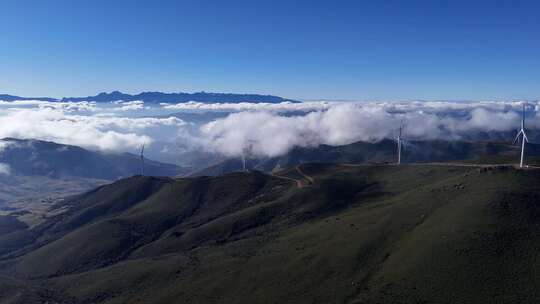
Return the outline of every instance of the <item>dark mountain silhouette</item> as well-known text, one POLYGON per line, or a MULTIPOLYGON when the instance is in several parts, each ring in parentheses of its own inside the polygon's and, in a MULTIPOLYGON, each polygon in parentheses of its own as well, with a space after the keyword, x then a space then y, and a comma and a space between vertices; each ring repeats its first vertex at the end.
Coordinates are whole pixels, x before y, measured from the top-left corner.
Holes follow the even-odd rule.
POLYGON ((54 98, 44 97, 23 97, 11 95, 4 94, 0 94, 0 101, 19 101, 32 100, 47 101, 51 102, 56 101, 58 100, 54 98))
POLYGON ((110 93, 101 93, 95 96, 81 97, 67 97, 62 99, 62 101, 85 101, 106 102, 123 100, 124 101, 130 101, 141 100, 150 103, 179 103, 192 101, 214 103, 232 103, 245 102, 258 103, 262 102, 267 103, 277 103, 286 101, 288 100, 281 97, 269 95, 247 94, 219 93, 198 92, 194 93, 173 93, 151 92, 143 92, 135 95, 125 94, 118 91, 114 91, 110 93))
POLYGON ((141 100, 148 103, 182 103, 191 101, 211 103, 237 103, 241 102, 256 103, 278 103, 286 101, 297 102, 292 100, 272 95, 246 94, 224 93, 211 93, 207 92, 183 93, 143 92, 135 95, 127 94, 117 91, 109 93, 104 92, 94 96, 80 97, 66 97, 59 99, 44 97, 23 97, 3 94, 0 94, 0 100, 6 101, 25 100, 58 101, 69 102, 89 101, 98 102, 129 101, 141 100))

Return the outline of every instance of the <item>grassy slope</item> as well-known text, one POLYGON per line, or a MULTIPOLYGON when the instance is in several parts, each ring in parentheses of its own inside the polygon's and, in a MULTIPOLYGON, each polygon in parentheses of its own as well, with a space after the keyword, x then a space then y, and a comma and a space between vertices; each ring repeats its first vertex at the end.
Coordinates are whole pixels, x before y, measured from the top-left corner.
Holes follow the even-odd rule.
POLYGON ((12 267, 21 275, 53 277, 32 282, 41 282, 83 302, 124 303, 478 303, 494 302, 499 303, 535 302, 539 281, 537 262, 540 244, 538 200, 540 196, 540 171, 497 170, 420 166, 350 167, 312 164, 302 166, 302 171, 317 180, 313 186, 296 189, 294 183, 256 173, 231 175, 218 178, 181 179, 112 218, 104 218, 80 228, 56 241, 18 259, 12 267), (110 263, 95 262, 91 257, 102 257, 110 263), (121 248, 122 261, 112 261, 121 248))
MULTIPOLYGON (((91 269, 114 263, 126 257, 139 248, 153 241, 169 229, 184 230, 207 223, 213 219, 244 208, 250 203, 250 199, 262 192, 266 195, 271 195, 271 189, 265 189, 287 183, 278 178, 270 179, 264 175, 256 173, 232 175, 226 178, 216 179, 207 178, 170 180, 159 180, 137 177, 101 188, 80 198, 75 199, 72 203, 77 205, 73 212, 62 214, 61 219, 40 236, 40 240, 56 240, 34 250, 20 258, 12 271, 23 277, 42 277, 55 276, 73 272, 91 269), (128 182, 135 185, 129 189, 124 187, 128 182), (112 207, 119 209, 116 214, 112 207), (65 235, 64 231, 74 231, 65 235), (112 198, 103 193, 109 194, 112 198)), ((220 236, 208 235, 199 232, 199 237, 185 240, 180 244, 184 247, 192 247, 220 236)), ((225 228, 231 225, 225 221, 215 233, 223 233, 225 228)), ((196 227, 191 229, 190 234, 198 231, 196 227)), ((159 247, 158 251, 165 250, 159 247)))

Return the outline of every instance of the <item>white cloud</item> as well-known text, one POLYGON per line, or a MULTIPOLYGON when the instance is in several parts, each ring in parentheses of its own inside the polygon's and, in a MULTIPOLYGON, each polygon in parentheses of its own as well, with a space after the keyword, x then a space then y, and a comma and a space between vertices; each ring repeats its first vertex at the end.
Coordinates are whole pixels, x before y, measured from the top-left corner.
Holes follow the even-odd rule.
MULTIPOLYGON (((392 138, 402 119, 407 123, 407 137, 419 139, 458 139, 472 131, 508 131, 519 127, 521 103, 517 102, 499 103, 453 103, 449 102, 435 103, 413 102, 409 103, 371 102, 334 104, 327 109, 309 113, 303 116, 284 117, 275 112, 261 111, 235 113, 202 126, 201 135, 207 149, 229 156, 239 156, 244 149, 250 149, 252 154, 259 156, 277 156, 285 153, 295 146, 305 147, 323 144, 340 145, 361 141, 376 141, 386 138, 392 138)), ((528 127, 540 127, 540 120, 535 112, 535 116, 528 119, 528 127)), ((535 108, 533 103, 530 108, 535 108)))
POLYGON ((326 111, 311 112, 303 116, 284 117, 272 112, 244 112, 232 114, 227 117, 207 124, 201 127, 201 136, 206 139, 206 145, 209 149, 228 156, 236 156, 241 154, 244 148, 249 148, 254 155, 261 156, 277 156, 285 153, 295 146, 316 146, 322 144, 339 145, 361 140, 369 141, 387 137, 396 121, 393 117, 381 108, 364 108, 350 104, 331 107, 326 111))
POLYGON ((61 143, 77 145, 82 147, 107 151, 127 151, 135 149, 144 143, 149 144, 154 140, 147 132, 159 133, 164 128, 171 128, 175 129, 186 124, 181 120, 175 117, 161 118, 131 118, 125 117, 82 115, 74 114, 62 108, 41 107, 28 109, 14 108, 5 111, 0 118, 0 138, 9 137, 46 140, 61 143))
POLYGON ((121 106, 113 109, 119 111, 134 111, 141 110, 145 109, 144 102, 144 101, 136 100, 138 101, 121 101, 114 102, 112 103, 116 104, 121 106))
POLYGON ((6 141, 0 140, 0 153, 1 153, 9 146, 13 144, 13 142, 6 141))
MULTIPOLYGON (((256 156, 277 156, 285 153, 295 146, 308 147, 322 144, 339 145, 360 141, 375 141, 393 136, 401 120, 406 120, 406 137, 418 139, 460 139, 472 131, 505 131, 514 130, 519 126, 521 105, 520 101, 498 102, 423 102, 419 101, 405 102, 311 102, 297 103, 285 102, 276 104, 260 103, 203 103, 193 102, 177 104, 146 105, 141 101, 108 103, 104 104, 84 102, 75 103, 23 101, 19 102, 0 102, 0 138, 9 137, 41 139, 107 151, 135 151, 144 143, 159 142, 165 146, 174 142, 188 149, 219 153, 228 156, 239 156, 246 147, 256 156), (165 115, 174 111, 206 111, 234 112, 226 117, 201 125, 165 115), (283 112, 298 111, 303 113, 287 116, 283 112), (143 117, 150 114, 165 116, 143 117)), ((531 113, 527 120, 528 128, 540 128, 540 118, 537 114, 539 102, 530 102, 528 109, 531 113)), ((160 147, 154 156, 159 159, 159 153, 174 153, 160 147)))
POLYGON ((29 108, 35 107, 40 108, 45 108, 60 109, 71 112, 76 111, 96 111, 99 109, 96 103, 92 102, 85 101, 79 102, 50 102, 35 100, 18 100, 16 101, 0 101, 0 107, 7 108, 20 108, 24 107, 29 108))
POLYGON ((0 163, 0 175, 10 175, 11 173, 11 169, 9 165, 4 163, 0 163))
POLYGON ((163 103, 161 105, 164 109, 175 110, 193 110, 216 111, 262 111, 260 110, 282 112, 286 111, 309 111, 329 109, 333 103, 325 102, 311 102, 295 103, 291 102, 271 103, 250 103, 246 102, 236 103, 204 103, 191 101, 186 103, 171 104, 163 103))

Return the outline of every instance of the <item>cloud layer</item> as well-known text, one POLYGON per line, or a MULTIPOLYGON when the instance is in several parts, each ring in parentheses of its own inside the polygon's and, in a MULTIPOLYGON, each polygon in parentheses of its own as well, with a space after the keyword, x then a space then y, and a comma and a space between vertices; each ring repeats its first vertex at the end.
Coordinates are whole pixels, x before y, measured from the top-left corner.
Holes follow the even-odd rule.
MULTIPOLYGON (((178 104, 146 105, 141 101, 98 104, 90 102, 40 102, 36 101, 0 102, 0 138, 9 137, 38 139, 76 145, 96 150, 122 152, 136 152, 143 143, 147 144, 151 157, 160 160, 160 155, 179 153, 175 147, 181 146, 184 152, 203 151, 235 158, 245 152, 260 157, 271 157, 284 154, 294 147, 313 147, 321 144, 340 145, 360 141, 376 141, 386 138, 393 138, 401 120, 406 123, 406 137, 413 139, 456 139, 469 138, 470 133, 487 132, 505 132, 515 130, 520 124, 522 102, 318 102, 263 104, 184 103, 178 104), (223 118, 209 115, 210 119, 197 119, 185 121, 174 116, 175 112, 197 113, 203 115, 213 112, 226 112, 230 114, 223 118)), ((538 116, 539 102, 528 102, 527 107, 527 128, 540 128, 540 121, 538 116)))
MULTIPOLYGON (((250 111, 231 114, 227 117, 201 126, 201 138, 205 139, 206 148, 228 156, 238 156, 247 151, 255 156, 264 156, 271 157, 284 154, 295 146, 306 147, 317 146, 321 144, 340 145, 361 141, 376 141, 386 138, 394 138, 396 130, 403 120, 406 125, 406 137, 413 139, 440 139, 453 140, 463 138, 473 132, 501 132, 514 130, 519 126, 521 118, 521 102, 496 103, 455 103, 449 102, 429 103, 425 102, 389 103, 373 103, 336 103, 324 110, 314 111, 301 116, 283 116, 271 111, 250 111)), ((529 116, 527 122, 528 128, 538 128, 539 120, 536 113, 537 103, 532 103, 528 105, 529 116)))
POLYGON ((4 163, 0 163, 0 175, 10 175, 11 173, 11 169, 9 165, 4 163))
POLYGON ((325 110, 331 107, 332 103, 321 101, 323 102, 312 102, 294 103, 290 102, 274 103, 250 103, 246 102, 236 103, 204 103, 192 101, 186 103, 170 104, 162 103, 161 105, 164 109, 184 111, 184 110, 215 111, 232 111, 236 112, 243 111, 272 111, 277 112, 300 111, 304 111, 325 110))
MULTIPOLYGON (((77 145, 87 148, 105 151, 131 151, 138 148, 144 143, 150 144, 164 132, 175 133, 176 129, 186 124, 181 120, 174 117, 157 118, 149 117, 122 117, 107 113, 97 113, 90 115, 83 115, 79 113, 81 105, 56 105, 52 106, 42 104, 38 107, 28 108, 11 108, 3 110, 0 119, 0 138, 12 137, 17 138, 46 140, 60 143, 77 145)), ((83 110, 97 112, 91 106, 83 110)))

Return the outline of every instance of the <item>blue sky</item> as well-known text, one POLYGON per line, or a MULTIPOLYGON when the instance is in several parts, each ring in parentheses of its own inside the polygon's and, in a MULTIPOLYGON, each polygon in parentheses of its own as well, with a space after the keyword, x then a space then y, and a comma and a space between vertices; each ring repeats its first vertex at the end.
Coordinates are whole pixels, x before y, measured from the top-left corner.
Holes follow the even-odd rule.
POLYGON ((44 95, 60 97, 93 95, 102 91, 118 90, 134 93, 147 90, 241 92, 272 94, 293 98, 306 99, 406 100, 413 99, 540 99, 540 1, 414 1, 305 1, 217 1, 193 0, 161 1, 3 0, 0 4, 0 92, 28 96, 44 95))

